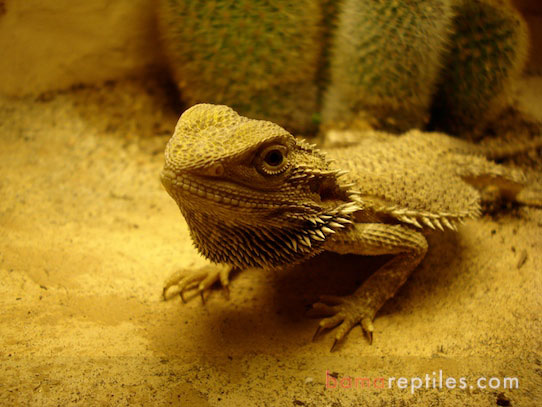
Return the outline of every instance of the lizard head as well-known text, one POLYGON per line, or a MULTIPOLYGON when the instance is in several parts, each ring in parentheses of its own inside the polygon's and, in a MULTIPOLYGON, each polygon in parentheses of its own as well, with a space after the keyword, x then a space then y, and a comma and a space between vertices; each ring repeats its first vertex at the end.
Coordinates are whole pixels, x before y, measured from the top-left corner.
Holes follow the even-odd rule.
POLYGON ((185 111, 177 123, 174 134, 166 147, 164 168, 161 174, 162 184, 177 203, 189 226, 194 243, 204 256, 215 262, 226 263, 242 268, 250 266, 269 267, 292 263, 305 259, 323 250, 326 239, 352 222, 352 213, 359 209, 355 194, 339 181, 342 172, 334 169, 323 153, 311 145, 294 137, 279 126, 270 122, 245 118, 226 106, 199 104, 185 111))

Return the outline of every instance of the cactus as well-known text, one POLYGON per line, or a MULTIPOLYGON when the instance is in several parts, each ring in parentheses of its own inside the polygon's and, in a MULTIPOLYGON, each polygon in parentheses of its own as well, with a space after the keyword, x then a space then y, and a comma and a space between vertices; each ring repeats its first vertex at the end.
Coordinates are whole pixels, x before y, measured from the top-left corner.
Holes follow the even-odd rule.
POLYGON ((447 49, 453 16, 450 0, 373 0, 369 1, 345 0, 339 16, 338 27, 332 51, 331 70, 331 82, 324 97, 322 113, 324 126, 329 127, 374 127, 397 132, 405 131, 411 128, 424 126, 428 120, 428 114, 441 66, 441 60, 447 49))
POLYGON ((309 133, 316 130, 315 118, 321 113, 323 129, 347 127, 370 127, 396 132, 425 127, 431 117, 430 128, 458 134, 475 127, 484 126, 506 107, 512 87, 526 60, 527 38, 525 24, 516 11, 504 0, 302 0, 294 2, 282 0, 159 0, 159 23, 167 60, 186 104, 205 102, 230 105, 245 116, 274 121, 293 132, 309 133))
POLYGON ((522 71, 526 61, 528 44, 528 38, 526 24, 516 10, 507 2, 500 0, 455 0, 454 33, 451 38, 452 47, 446 57, 439 87, 432 110, 432 127, 455 134, 474 133, 478 130, 482 130, 510 104, 510 98, 514 85, 522 71))
POLYGON ((321 41, 322 47, 321 62, 319 65, 319 71, 317 75, 317 81, 321 90, 325 89, 329 86, 330 80, 330 76, 331 44, 338 25, 338 16, 340 8, 343 3, 339 0, 319 0, 322 7, 322 13, 323 17, 322 24, 322 34, 321 41))
POLYGON ((182 97, 189 104, 204 102, 229 105, 242 114, 254 118, 271 120, 292 131, 305 132, 316 126, 311 117, 319 111, 319 90, 317 85, 322 53, 322 38, 326 35, 322 27, 324 20, 321 3, 311 0, 288 1, 282 0, 254 1, 250 0, 160 0, 158 19, 166 56, 182 97))

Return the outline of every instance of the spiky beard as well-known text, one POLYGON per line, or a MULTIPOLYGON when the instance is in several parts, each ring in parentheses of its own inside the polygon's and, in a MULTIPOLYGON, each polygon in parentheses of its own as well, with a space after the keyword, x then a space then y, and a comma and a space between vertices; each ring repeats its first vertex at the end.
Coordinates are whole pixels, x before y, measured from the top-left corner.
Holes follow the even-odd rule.
POLYGON ((243 221, 243 216, 241 212, 237 220, 225 222, 214 214, 198 212, 192 210, 186 211, 181 205, 181 210, 189 226, 194 244, 203 256, 216 263, 225 263, 241 268, 253 267, 268 268, 298 263, 311 257, 323 251, 327 239, 338 231, 348 227, 352 222, 352 213, 360 209, 359 205, 354 202, 340 204, 335 209, 322 209, 306 216, 283 213, 281 217, 267 222, 254 223, 254 217, 247 222, 243 221))

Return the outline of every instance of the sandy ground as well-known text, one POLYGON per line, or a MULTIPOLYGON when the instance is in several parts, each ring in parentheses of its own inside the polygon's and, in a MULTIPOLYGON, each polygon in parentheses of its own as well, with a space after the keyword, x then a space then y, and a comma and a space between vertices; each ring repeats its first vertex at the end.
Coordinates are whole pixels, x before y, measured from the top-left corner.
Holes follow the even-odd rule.
MULTIPOLYGON (((206 263, 192 247, 185 222, 159 182, 158 175, 163 162, 163 150, 178 115, 160 83, 129 81, 34 98, 0 101, 0 405, 152 405, 213 406, 526 406, 542 405, 541 327, 542 209, 513 208, 499 215, 468 222, 459 232, 432 236, 428 256, 395 298, 384 307, 375 322, 375 342, 370 346, 358 326, 333 353, 329 352, 333 336, 327 333, 314 342, 310 341, 318 321, 306 317, 305 312, 321 293, 348 293, 383 261, 350 256, 324 255, 290 271, 270 272, 249 269, 234 278, 229 302, 215 289, 204 306, 197 297, 183 305, 179 298, 161 302, 162 281, 178 267, 194 268, 206 263), (444 378, 466 378, 467 389, 438 388, 440 371, 444 378), (348 388, 348 377, 371 379, 370 387, 348 388), (389 377, 404 377, 409 388, 387 388, 389 377), (478 388, 475 381, 484 376, 500 388, 478 388), (519 388, 504 389, 504 377, 518 378, 519 388), (422 378, 422 388, 411 391, 413 377, 422 378)), ((533 79, 523 85, 525 106, 542 118, 542 80, 533 79)))

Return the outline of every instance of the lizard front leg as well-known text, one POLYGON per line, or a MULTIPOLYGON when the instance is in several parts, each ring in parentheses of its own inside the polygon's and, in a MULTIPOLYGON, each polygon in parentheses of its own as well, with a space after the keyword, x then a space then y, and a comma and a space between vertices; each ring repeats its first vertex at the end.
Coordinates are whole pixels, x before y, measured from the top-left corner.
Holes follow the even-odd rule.
POLYGON ((172 274, 165 282, 162 295, 165 300, 172 296, 171 292, 179 294, 183 302, 186 302, 184 296, 185 290, 197 287, 196 290, 200 295, 203 303, 205 302, 204 295, 205 290, 209 289, 215 282, 219 280, 227 296, 229 296, 229 276, 234 268, 226 264, 210 264, 191 272, 181 269, 172 274))
POLYGON ((312 306, 315 311, 330 315, 320 321, 315 338, 322 329, 328 329, 338 326, 331 351, 338 341, 342 340, 355 325, 360 323, 372 342, 373 320, 376 314, 386 301, 394 295, 425 256, 427 249, 427 242, 423 234, 407 226, 382 224, 359 223, 354 225, 346 231, 336 235, 326 245, 326 250, 344 254, 377 255, 397 254, 393 258, 367 279, 352 295, 344 297, 332 296, 321 296, 320 301, 312 306))

